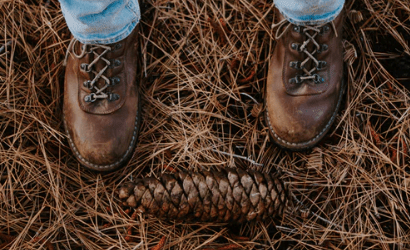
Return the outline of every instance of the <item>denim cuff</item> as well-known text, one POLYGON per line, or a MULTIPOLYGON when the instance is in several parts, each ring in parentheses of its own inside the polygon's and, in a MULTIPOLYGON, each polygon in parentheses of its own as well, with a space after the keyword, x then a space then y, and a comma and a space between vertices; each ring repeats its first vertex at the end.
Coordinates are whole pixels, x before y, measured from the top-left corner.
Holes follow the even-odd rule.
POLYGON ((87 38, 83 38, 79 35, 72 34, 79 41, 84 44, 99 44, 103 45, 112 44, 122 40, 126 38, 133 30, 139 22, 140 21, 133 21, 123 29, 120 31, 107 36, 107 38, 99 38, 98 34, 96 37, 91 36, 87 36, 87 38))
POLYGON ((311 15, 301 16, 296 19, 296 18, 291 17, 278 8, 277 8, 279 11, 284 17, 286 19, 291 23, 295 25, 304 26, 311 25, 319 25, 331 22, 332 21, 340 14, 343 9, 344 5, 332 12, 323 14, 321 15, 311 15))
POLYGON ((81 34, 71 31, 71 32, 76 39, 82 43, 87 44, 101 44, 103 45, 115 43, 124 39, 131 33, 140 21, 140 12, 139 5, 134 3, 134 1, 129 1, 125 7, 128 11, 132 12, 134 16, 126 26, 119 30, 106 34, 81 34))

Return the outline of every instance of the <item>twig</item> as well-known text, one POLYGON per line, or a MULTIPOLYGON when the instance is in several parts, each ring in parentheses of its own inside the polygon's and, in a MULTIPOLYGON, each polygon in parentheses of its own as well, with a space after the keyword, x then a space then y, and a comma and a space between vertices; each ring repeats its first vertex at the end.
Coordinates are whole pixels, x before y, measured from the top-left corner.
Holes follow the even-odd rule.
POLYGON ((174 168, 168 165, 164 164, 164 170, 166 171, 170 171, 168 172, 174 173, 178 171, 174 168))
POLYGON ((376 133, 378 132, 375 132, 374 128, 373 128, 371 123, 369 119, 368 124, 368 126, 371 134, 376 144, 376 145, 380 145, 381 143, 380 136, 376 133))
MULTIPOLYGON (((123 238, 128 242, 132 242, 134 239, 130 236, 132 236, 132 225, 129 225, 127 231, 127 235, 123 238)), ((131 216, 131 220, 135 221, 137 216, 138 215, 137 210, 134 210, 133 214, 131 216)))
POLYGON ((254 77, 256 73, 253 69, 252 71, 251 71, 249 76, 243 79, 239 79, 237 82, 241 84, 246 83, 252 80, 254 77))
MULTIPOLYGON (((223 25, 220 21, 220 24, 218 24, 213 20, 210 18, 208 18, 208 22, 210 22, 211 26, 215 29, 219 36, 220 41, 221 45, 226 45, 227 40, 226 35, 227 34, 226 31, 224 31, 223 25)), ((221 22, 221 19, 220 20, 221 22)))
POLYGON ((162 249, 165 244, 166 238, 167 237, 163 236, 157 245, 152 248, 151 250, 158 250, 162 249))

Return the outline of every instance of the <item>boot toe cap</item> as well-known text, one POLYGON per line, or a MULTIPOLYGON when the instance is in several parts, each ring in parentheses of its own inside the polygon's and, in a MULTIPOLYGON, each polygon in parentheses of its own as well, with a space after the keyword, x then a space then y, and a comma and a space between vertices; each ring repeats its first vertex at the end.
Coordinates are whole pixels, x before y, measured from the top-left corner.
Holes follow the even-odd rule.
POLYGON ((116 169, 124 164, 129 159, 132 154, 133 149, 136 143, 138 133, 138 126, 123 128, 116 128, 118 135, 111 130, 111 134, 95 132, 97 133, 87 132, 77 127, 69 127, 65 122, 69 143, 76 157, 80 162, 81 164, 90 169, 98 171, 110 171, 116 169))
POLYGON ((285 108, 277 108, 273 110, 266 109, 266 119, 274 140, 280 146, 288 149, 297 151, 300 150, 304 150, 312 147, 322 139, 330 128, 336 116, 338 108, 331 108, 331 106, 323 106, 316 108, 296 110, 296 114, 281 113, 280 110, 288 110, 285 108))

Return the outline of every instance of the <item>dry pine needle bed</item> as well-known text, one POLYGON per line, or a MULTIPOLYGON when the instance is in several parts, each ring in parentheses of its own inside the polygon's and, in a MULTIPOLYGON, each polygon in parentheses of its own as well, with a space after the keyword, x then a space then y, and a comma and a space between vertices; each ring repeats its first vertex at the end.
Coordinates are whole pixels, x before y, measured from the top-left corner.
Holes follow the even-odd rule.
POLYGON ((62 124, 62 109, 64 70, 62 65, 70 35, 56 0, 1 0, 0 8, 0 249, 289 249, 410 249, 409 191, 410 186, 409 151, 410 102, 408 92, 410 68, 410 2, 406 0, 348 0, 346 6, 348 15, 344 36, 347 88, 342 109, 329 135, 315 148, 306 152, 294 153, 282 150, 271 143, 263 115, 263 98, 269 58, 276 44, 271 28, 274 18, 272 0, 146 0, 141 2, 143 20, 139 26, 141 67, 139 77, 143 95, 143 123, 138 145, 132 160, 124 169, 108 174, 100 175, 81 168, 69 148, 62 124), (119 198, 120 185, 146 177, 158 179, 164 173, 190 171, 194 172, 217 171, 224 168, 249 169, 271 174, 279 172, 279 178, 289 190, 290 199, 283 216, 231 226, 223 223, 176 222, 160 220, 124 206, 119 198))

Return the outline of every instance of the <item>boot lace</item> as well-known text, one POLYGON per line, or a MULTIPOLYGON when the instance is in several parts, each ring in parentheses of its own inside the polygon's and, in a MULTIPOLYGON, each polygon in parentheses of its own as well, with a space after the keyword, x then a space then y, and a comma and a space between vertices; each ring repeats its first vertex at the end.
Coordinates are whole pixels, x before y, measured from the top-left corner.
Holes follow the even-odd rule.
MULTIPOLYGON (((316 55, 328 49, 328 45, 324 44, 320 44, 316 41, 316 37, 320 34, 326 33, 330 29, 327 24, 323 24, 314 26, 300 26, 294 25, 285 19, 277 23, 272 25, 272 29, 277 29, 275 35, 275 39, 278 40, 293 26, 293 30, 297 32, 305 35, 306 39, 302 44, 292 43, 291 48, 305 54, 306 59, 302 61, 291 61, 289 66, 296 69, 304 71, 302 75, 297 75, 293 78, 289 79, 289 83, 295 83, 299 84, 307 80, 312 80, 316 83, 324 83, 325 79, 316 72, 325 68, 328 62, 319 60, 316 57, 316 55), (308 51, 307 47, 312 42, 314 46, 314 51, 308 51), (310 70, 305 67, 311 60, 314 64, 310 70)), ((336 37, 338 36, 337 31, 333 22, 330 22, 332 28, 335 33, 336 37)))
MULTIPOLYGON (((64 62, 64 67, 66 64, 70 53, 78 59, 82 58, 87 54, 93 53, 94 57, 93 61, 89 63, 82 63, 80 66, 80 70, 88 73, 92 73, 95 77, 91 80, 88 80, 83 83, 84 87, 86 87, 93 92, 84 97, 84 101, 89 103, 94 102, 99 99, 107 99, 110 101, 114 101, 120 98, 119 94, 107 92, 107 88, 115 85, 119 83, 120 79, 117 77, 108 78, 104 74, 109 67, 118 66, 122 63, 118 59, 112 60, 114 61, 109 60, 104 57, 107 53, 113 49, 112 47, 106 45, 94 44, 82 44, 79 55, 75 52, 74 48, 78 40, 73 38, 69 44, 64 62), (105 67, 98 71, 95 71, 93 66, 100 60, 105 61, 105 67), (99 79, 103 79, 105 84, 99 88, 96 84, 99 79), (99 49, 103 49, 103 52, 99 54, 100 53, 95 52, 99 49)), ((118 47, 119 44, 115 45, 118 47)))

